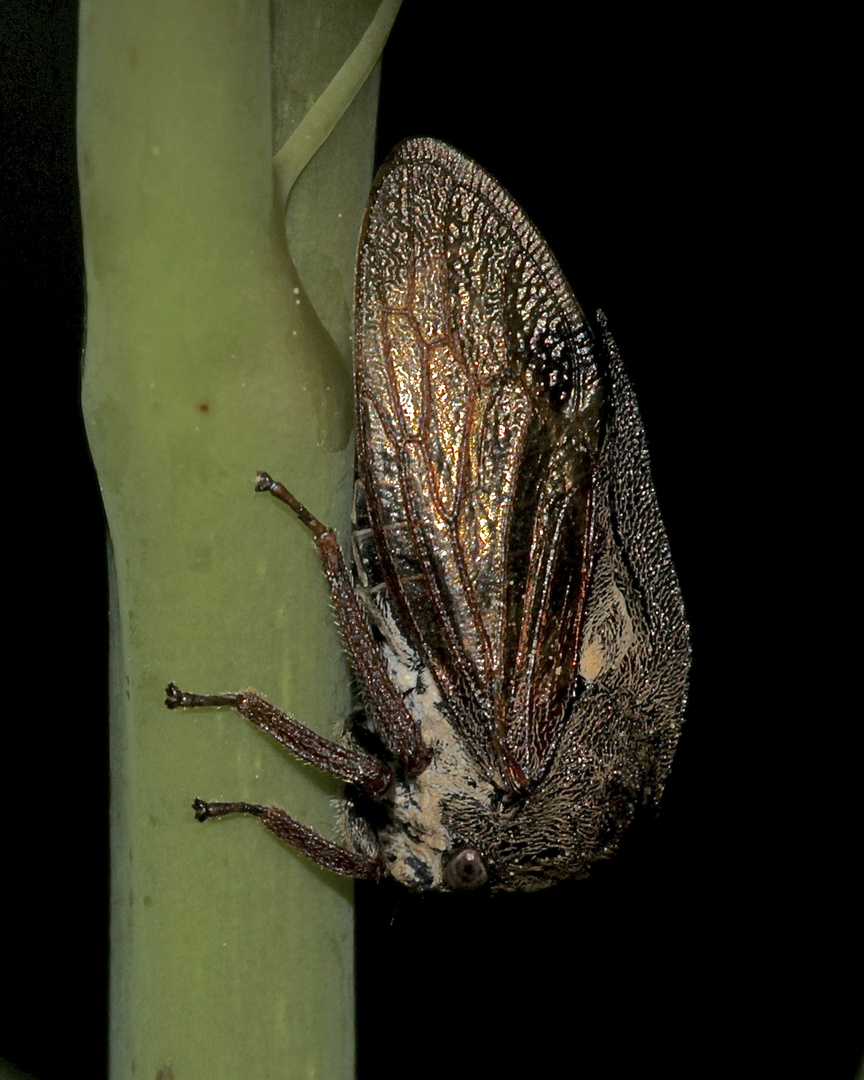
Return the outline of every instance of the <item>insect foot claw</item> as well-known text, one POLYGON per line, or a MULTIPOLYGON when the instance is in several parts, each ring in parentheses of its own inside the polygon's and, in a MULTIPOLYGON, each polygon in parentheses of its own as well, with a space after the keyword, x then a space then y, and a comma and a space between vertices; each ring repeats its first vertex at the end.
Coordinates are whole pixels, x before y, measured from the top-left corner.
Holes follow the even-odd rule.
POLYGON ((259 817, 264 817, 267 808, 261 805, 243 802, 217 803, 209 803, 196 797, 192 805, 197 821, 203 822, 209 819, 239 814, 247 814, 259 817))
POLYGON ((327 532, 326 527, 280 482, 276 481, 267 473, 263 471, 258 471, 255 492, 266 491, 290 507, 298 516, 303 523, 318 537, 327 532))
POLYGON ((172 709, 184 706, 184 699, 189 696, 181 691, 175 683, 171 682, 166 687, 165 691, 166 695, 165 704, 167 708, 172 709))
POLYGON ((205 699, 203 696, 182 691, 176 684, 172 682, 166 688, 166 695, 165 704, 168 709, 181 708, 189 708, 209 703, 209 699, 205 699))
POLYGON ((205 706, 218 707, 236 705, 243 695, 239 694, 203 695, 181 691, 173 681, 166 688, 166 695, 165 704, 168 709, 181 708, 185 709, 205 706))

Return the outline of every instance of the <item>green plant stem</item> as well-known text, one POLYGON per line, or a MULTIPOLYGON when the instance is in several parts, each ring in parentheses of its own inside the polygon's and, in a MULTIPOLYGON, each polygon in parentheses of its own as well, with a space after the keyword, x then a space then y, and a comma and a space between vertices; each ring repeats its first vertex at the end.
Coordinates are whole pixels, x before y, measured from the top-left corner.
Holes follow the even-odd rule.
MULTIPOLYGON (((169 679, 195 691, 237 690, 251 684, 318 730, 330 734, 349 706, 348 678, 325 586, 308 532, 273 500, 253 493, 255 469, 266 468, 285 482, 323 519, 345 531, 353 475, 350 378, 346 357, 355 239, 372 170, 376 85, 368 81, 323 148, 330 184, 304 195, 305 174, 295 188, 307 210, 291 218, 289 256, 272 170, 270 9, 262 0, 163 0, 131 5, 114 0, 83 0, 80 14, 79 159, 88 297, 88 333, 83 400, 88 435, 103 493, 112 553, 112 885, 111 1076, 201 1078, 349 1077, 354 1073, 352 887, 302 860, 246 818, 197 825, 189 805, 194 796, 273 802, 330 836, 336 785, 301 766, 230 712, 168 713, 161 701, 169 679), (321 218, 322 199, 335 206, 341 190, 346 204, 332 213, 333 247, 321 218), (316 313, 304 287, 330 300, 316 313)), ((285 16, 297 69, 337 71, 362 36, 377 5, 358 3, 289 5, 285 16)))

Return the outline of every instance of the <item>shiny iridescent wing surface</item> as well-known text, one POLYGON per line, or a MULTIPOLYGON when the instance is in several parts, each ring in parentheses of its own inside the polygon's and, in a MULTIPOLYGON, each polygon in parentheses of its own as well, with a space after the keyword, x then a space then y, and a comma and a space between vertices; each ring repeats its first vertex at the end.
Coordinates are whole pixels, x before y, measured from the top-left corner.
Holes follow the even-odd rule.
POLYGON ((594 475, 601 437, 602 384, 586 319, 540 235, 496 181, 451 148, 431 140, 410 140, 391 155, 374 188, 360 247, 355 355, 359 461, 377 552, 398 621, 432 672, 457 728, 491 781, 514 791, 543 778, 567 725, 579 659, 579 643, 591 566, 594 475))

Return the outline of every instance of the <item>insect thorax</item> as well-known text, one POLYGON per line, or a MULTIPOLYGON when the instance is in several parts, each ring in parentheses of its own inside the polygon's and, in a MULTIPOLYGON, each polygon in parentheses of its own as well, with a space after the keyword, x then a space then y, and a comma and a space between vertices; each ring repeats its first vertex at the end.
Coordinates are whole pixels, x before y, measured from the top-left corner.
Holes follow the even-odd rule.
MULTIPOLYGON (((384 857, 389 875, 414 891, 450 889, 447 871, 450 861, 467 850, 479 853, 494 889, 531 890, 548 887, 558 880, 586 875, 589 862, 613 853, 614 845, 606 847, 596 835, 579 837, 578 804, 574 806, 572 790, 543 784, 516 800, 502 785, 493 783, 464 742, 427 666, 401 629, 383 585, 358 589, 381 635, 380 648, 393 683, 402 693, 407 707, 420 726, 425 745, 431 750, 430 763, 417 777, 401 777, 371 815, 366 801, 348 798, 343 807, 343 828, 347 838, 359 851, 384 857), (593 851, 580 872, 580 847, 593 851)), ((593 805, 598 785, 592 754, 583 755, 574 784, 593 805)), ((596 809, 585 806, 589 833, 596 809)))

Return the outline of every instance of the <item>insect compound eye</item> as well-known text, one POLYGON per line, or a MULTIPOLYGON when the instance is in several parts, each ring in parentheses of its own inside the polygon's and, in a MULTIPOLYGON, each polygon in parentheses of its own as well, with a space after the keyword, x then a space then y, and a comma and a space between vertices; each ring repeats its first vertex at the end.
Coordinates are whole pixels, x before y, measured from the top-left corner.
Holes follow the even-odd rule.
POLYGON ((443 873, 445 882, 449 887, 457 889, 473 889, 483 885, 488 879, 488 874, 483 860, 478 852, 474 848, 466 847, 456 852, 445 866, 443 873))

